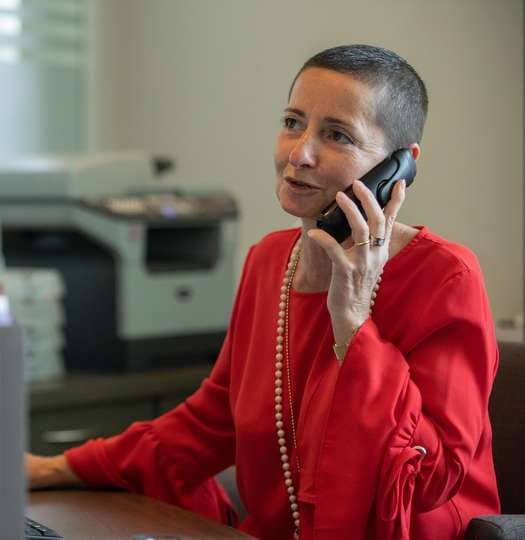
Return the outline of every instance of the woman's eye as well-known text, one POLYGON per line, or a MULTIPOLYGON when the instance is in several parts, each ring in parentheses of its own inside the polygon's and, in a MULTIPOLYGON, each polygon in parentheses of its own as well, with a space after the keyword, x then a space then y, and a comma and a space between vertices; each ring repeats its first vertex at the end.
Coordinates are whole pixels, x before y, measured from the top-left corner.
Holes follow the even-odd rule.
POLYGON ((328 133, 328 138, 342 144, 353 144, 352 140, 349 136, 342 132, 337 130, 330 130, 328 133))
POLYGON ((298 120, 296 118, 290 117, 286 117, 282 119, 282 124, 285 128, 290 129, 294 129, 298 128, 299 124, 298 120))

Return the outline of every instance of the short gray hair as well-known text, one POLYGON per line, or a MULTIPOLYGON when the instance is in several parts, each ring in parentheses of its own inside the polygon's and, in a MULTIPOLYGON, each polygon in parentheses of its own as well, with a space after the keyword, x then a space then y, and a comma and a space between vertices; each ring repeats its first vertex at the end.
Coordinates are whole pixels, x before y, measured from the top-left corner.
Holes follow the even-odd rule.
POLYGON ((374 114, 376 125, 382 129, 385 136, 385 141, 389 151, 393 151, 421 141, 428 108, 428 97, 425 85, 415 69, 404 59, 390 50, 368 45, 356 44, 335 47, 319 52, 306 61, 294 79, 289 92, 289 97, 300 74, 307 69, 312 67, 326 69, 347 74, 368 85, 378 93, 374 114))

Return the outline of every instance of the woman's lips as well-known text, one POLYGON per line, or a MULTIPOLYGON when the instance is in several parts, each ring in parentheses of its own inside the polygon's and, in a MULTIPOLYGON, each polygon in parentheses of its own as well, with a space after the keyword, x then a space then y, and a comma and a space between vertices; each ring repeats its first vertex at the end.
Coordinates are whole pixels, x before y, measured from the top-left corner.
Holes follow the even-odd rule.
POLYGON ((310 191, 316 191, 320 189, 320 188, 314 185, 307 182, 290 177, 285 177, 285 181, 290 188, 295 191, 305 192, 310 191))

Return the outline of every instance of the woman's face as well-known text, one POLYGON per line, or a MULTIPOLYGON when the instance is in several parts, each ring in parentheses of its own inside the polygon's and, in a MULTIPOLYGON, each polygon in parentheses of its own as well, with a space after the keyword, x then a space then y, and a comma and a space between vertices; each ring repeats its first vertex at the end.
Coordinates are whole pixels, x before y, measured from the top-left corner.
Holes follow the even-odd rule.
POLYGON ((345 189, 387 156, 383 131, 373 123, 376 92, 365 84, 345 74, 321 68, 308 68, 297 78, 288 105, 283 114, 282 128, 278 136, 274 157, 277 178, 276 193, 283 209, 292 215, 302 218, 316 218, 335 198, 337 192, 345 189))

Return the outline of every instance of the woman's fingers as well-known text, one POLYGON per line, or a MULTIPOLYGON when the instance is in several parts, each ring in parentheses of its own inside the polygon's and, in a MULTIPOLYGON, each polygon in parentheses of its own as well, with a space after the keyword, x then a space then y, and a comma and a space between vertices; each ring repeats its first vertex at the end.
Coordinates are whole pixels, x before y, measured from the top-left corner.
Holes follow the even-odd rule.
POLYGON ((354 244, 367 241, 369 237, 368 225, 366 220, 359 210, 358 206, 343 192, 338 192, 336 195, 336 201, 348 221, 352 231, 352 239, 354 244))
MULTIPOLYGON (((356 203, 343 192, 337 192, 336 201, 347 219, 352 230, 352 239, 354 247, 359 247, 365 251, 368 250, 369 245, 364 243, 369 241, 370 236, 385 240, 384 244, 388 246, 391 236, 394 223, 405 197, 405 180, 398 180, 393 188, 391 198, 383 210, 371 191, 361 181, 354 181, 353 186, 353 192, 360 202, 367 216, 362 215, 356 203)), ((345 248, 351 247, 344 241, 341 247, 332 236, 317 229, 308 234, 322 247, 333 262, 342 262, 345 248)))
POLYGON ((368 223, 369 233, 375 237, 384 238, 385 236, 385 216, 378 202, 371 191, 360 181, 355 181, 352 186, 354 193, 361 203, 366 214, 368 223))
POLYGON ((331 235, 320 229, 311 229, 308 233, 309 238, 313 240, 318 245, 323 248, 332 263, 341 265, 346 263, 346 258, 344 250, 342 247, 331 235))
POLYGON ((386 220, 385 237, 386 241, 389 242, 391 237, 393 226, 405 198, 405 194, 406 184, 405 180, 398 180, 393 188, 391 197, 384 209, 384 215, 386 220))
POLYGON ((393 226, 405 197, 405 188, 406 184, 405 180, 398 180, 395 185, 392 191, 391 198, 382 211, 372 192, 360 181, 353 182, 353 192, 360 201, 366 213, 368 220, 369 234, 377 238, 384 238, 386 246, 390 242, 393 226))

